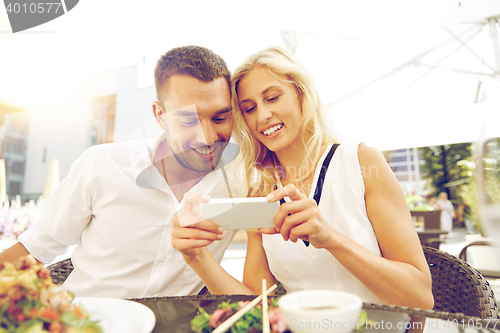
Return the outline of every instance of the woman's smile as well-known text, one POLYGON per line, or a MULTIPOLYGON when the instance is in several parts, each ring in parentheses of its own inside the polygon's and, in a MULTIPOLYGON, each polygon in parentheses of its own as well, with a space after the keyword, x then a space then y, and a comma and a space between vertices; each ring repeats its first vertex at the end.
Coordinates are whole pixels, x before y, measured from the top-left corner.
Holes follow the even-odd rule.
POLYGON ((280 124, 274 125, 269 127, 261 132, 267 139, 270 139, 275 137, 280 133, 284 126, 284 124, 282 123, 280 124))
POLYGON ((294 151, 302 145, 301 134, 300 136, 302 119, 301 105, 294 86, 286 77, 282 77, 272 74, 264 68, 258 67, 252 70, 239 82, 237 90, 238 99, 243 116, 252 134, 270 150, 276 152, 283 151, 293 148, 294 151))

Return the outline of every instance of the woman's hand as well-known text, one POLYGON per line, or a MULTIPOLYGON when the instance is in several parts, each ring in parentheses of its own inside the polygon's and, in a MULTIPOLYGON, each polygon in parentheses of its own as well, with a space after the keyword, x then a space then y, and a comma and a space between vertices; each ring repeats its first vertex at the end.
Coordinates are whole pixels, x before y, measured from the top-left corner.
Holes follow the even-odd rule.
POLYGON ((195 203, 200 202, 207 203, 210 199, 209 195, 197 192, 189 192, 184 195, 182 207, 178 214, 172 219, 173 227, 171 231, 171 242, 173 247, 180 252, 181 252, 185 259, 196 257, 209 245, 215 241, 220 240, 224 238, 224 229, 217 224, 203 218, 195 208, 195 203))
POLYGON ((273 234, 280 233, 283 237, 285 241, 290 240, 295 243, 299 239, 308 241, 316 248, 323 248, 328 246, 333 240, 336 231, 328 224, 321 214, 314 199, 307 198, 304 194, 302 194, 294 185, 290 184, 272 192, 267 196, 268 201, 275 202, 287 196, 293 201, 283 203, 274 218, 276 229, 270 228, 260 228, 258 231, 264 234, 273 234))

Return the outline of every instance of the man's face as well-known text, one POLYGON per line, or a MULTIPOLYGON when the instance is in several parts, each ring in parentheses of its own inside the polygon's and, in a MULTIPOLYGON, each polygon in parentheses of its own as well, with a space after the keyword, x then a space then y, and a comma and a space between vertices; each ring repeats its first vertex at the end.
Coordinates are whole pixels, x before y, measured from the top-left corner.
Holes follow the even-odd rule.
POLYGON ((223 77, 218 78, 211 82, 204 82, 190 76, 180 75, 173 75, 164 87, 167 91, 163 108, 157 103, 156 107, 162 112, 154 112, 157 117, 163 117, 163 121, 159 120, 160 127, 165 130, 167 143, 179 163, 185 168, 198 172, 208 172, 216 167, 219 161, 223 150, 229 140, 232 128, 231 100, 228 84, 223 77))

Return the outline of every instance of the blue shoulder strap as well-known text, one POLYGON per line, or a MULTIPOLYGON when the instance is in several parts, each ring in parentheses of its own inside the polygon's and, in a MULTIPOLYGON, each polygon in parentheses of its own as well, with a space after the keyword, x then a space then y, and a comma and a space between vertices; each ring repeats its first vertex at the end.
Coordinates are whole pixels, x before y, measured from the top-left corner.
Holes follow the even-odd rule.
POLYGON ((318 179, 317 184, 315 191, 314 199, 316 202, 318 206, 319 204, 322 192, 324 181, 328 167, 333 156, 339 144, 334 144, 323 162, 318 179))
MULTIPOLYGON (((331 148, 328 154, 325 158, 322 165, 318 179, 314 197, 313 197, 319 207, 319 204, 322 192, 324 181, 328 167, 333 156, 339 144, 334 144, 331 148)), ((308 245, 309 247, 309 242, 304 240, 303 241, 307 247, 308 245)))

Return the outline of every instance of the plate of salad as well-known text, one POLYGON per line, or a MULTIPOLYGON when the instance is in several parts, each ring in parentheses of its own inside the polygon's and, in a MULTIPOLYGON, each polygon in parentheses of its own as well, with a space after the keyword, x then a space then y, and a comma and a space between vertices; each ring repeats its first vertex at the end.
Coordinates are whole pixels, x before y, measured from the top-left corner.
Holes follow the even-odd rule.
POLYGON ((136 302, 119 299, 92 297, 77 297, 73 302, 86 309, 93 319, 98 320, 102 328, 104 333, 151 333, 156 323, 155 315, 151 309, 144 305, 136 302))
POLYGON ((84 333, 102 333, 103 331, 98 321, 91 317, 81 305, 73 303, 74 296, 63 287, 52 282, 49 269, 34 259, 30 254, 11 263, 0 263, 0 333, 84 333))
MULTIPOLYGON (((231 302, 231 300, 221 302, 212 304, 206 307, 199 307, 196 313, 190 321, 191 332, 198 333, 210 333, 230 317, 246 305, 248 301, 231 302)), ((245 314, 229 329, 224 333, 253 333, 262 332, 262 309, 261 305, 257 305, 245 314)), ((268 309, 270 329, 270 333, 291 333, 291 332, 284 319, 278 306, 279 297, 268 297, 268 309)), ((361 311, 360 318, 364 323, 373 322, 367 318, 367 311, 361 311)), ((365 325, 358 325, 355 331, 363 330, 365 325)))
MULTIPOLYGON (((198 313, 190 322, 192 332, 199 333, 209 333, 238 311, 245 306, 248 302, 231 302, 230 300, 219 303, 213 313, 209 313, 211 309, 198 308, 198 313)), ((236 333, 253 333, 262 332, 262 309, 260 304, 245 313, 227 332, 236 333)), ((280 310, 278 306, 278 298, 268 298, 268 305, 269 320, 272 333, 281 333, 290 332, 288 327, 283 318, 280 310)))

